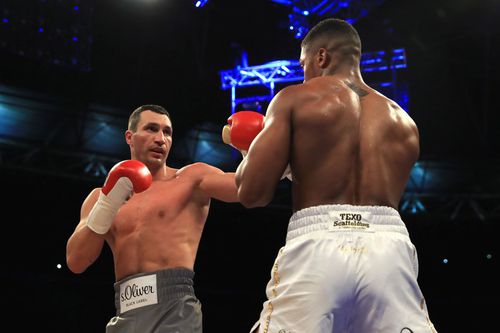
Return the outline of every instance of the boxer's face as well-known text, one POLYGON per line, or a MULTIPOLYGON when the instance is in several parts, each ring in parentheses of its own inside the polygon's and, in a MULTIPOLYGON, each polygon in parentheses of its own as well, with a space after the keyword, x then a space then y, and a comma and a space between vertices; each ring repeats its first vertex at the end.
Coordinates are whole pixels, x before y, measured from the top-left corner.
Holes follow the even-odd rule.
POLYGON ((137 159, 146 164, 151 163, 165 164, 169 152, 172 144, 172 125, 170 120, 167 116, 150 111, 143 111, 141 115, 136 132, 127 131, 126 135, 127 141, 131 149, 132 158, 137 159))

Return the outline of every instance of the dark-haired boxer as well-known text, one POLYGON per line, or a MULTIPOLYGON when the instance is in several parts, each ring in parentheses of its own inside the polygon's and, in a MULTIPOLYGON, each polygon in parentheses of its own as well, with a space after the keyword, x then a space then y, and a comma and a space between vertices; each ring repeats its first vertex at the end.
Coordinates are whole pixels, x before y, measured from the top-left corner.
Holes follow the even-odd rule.
POLYGON ((202 332, 202 318, 201 305, 194 292, 193 285, 193 266, 212 198, 227 202, 237 202, 237 196, 234 173, 226 173, 215 167, 202 163, 194 163, 178 169, 167 166, 166 162, 172 143, 172 125, 169 114, 163 107, 155 105, 143 105, 132 112, 124 138, 130 147, 131 160, 121 162, 111 169, 103 187, 94 189, 82 204, 80 221, 67 243, 67 265, 74 273, 82 273, 98 258, 105 242, 110 246, 114 258, 116 315, 106 325, 106 333, 138 333, 161 332, 194 333, 202 332))
POLYGON ((418 264, 416 251, 397 209, 412 168, 419 155, 419 136, 416 124, 400 106, 364 83, 360 70, 361 42, 357 31, 346 21, 327 18, 311 29, 302 41, 300 62, 304 70, 304 83, 285 87, 272 99, 265 116, 265 126, 252 143, 236 174, 239 198, 245 207, 265 206, 270 202, 288 164, 291 168, 293 213, 289 223, 285 246, 278 253, 266 291, 267 299, 252 332, 343 333, 436 332, 429 318, 423 295, 417 282, 418 264))

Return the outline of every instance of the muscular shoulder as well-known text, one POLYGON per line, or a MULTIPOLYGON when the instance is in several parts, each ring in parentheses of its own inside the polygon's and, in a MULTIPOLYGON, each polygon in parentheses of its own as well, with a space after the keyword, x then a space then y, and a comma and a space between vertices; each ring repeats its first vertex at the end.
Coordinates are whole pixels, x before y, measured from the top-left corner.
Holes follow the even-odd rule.
POLYGON ((314 78, 306 82, 291 87, 289 94, 295 97, 296 103, 308 103, 326 99, 340 100, 344 98, 349 98, 348 94, 352 94, 355 92, 352 88, 347 86, 346 82, 345 82, 339 78, 332 76, 324 76, 320 77, 314 78))
POLYGON ((277 93, 271 102, 266 117, 273 114, 276 111, 280 111, 279 114, 283 116, 283 110, 288 110, 290 111, 296 108, 301 106, 304 102, 313 99, 318 95, 318 91, 314 87, 309 84, 303 83, 299 84, 290 85, 284 88, 277 93))
POLYGON ((282 89, 275 97, 290 100, 298 100, 303 98, 310 97, 310 96, 318 93, 318 88, 324 87, 322 83, 321 84, 323 78, 316 78, 309 81, 302 83, 298 84, 290 85, 282 89))
POLYGON ((374 90, 366 97, 366 101, 362 101, 363 117, 369 120, 368 122, 372 124, 378 133, 385 133, 396 140, 401 141, 412 140, 416 145, 419 137, 417 125, 407 112, 399 105, 394 101, 374 90))
POLYGON ((195 162, 195 163, 187 165, 180 169, 176 172, 176 176, 187 176, 195 178, 201 178, 206 175, 208 174, 212 174, 223 173, 223 171, 218 168, 202 162, 195 162))
POLYGON ((375 90, 371 97, 372 97, 373 104, 376 109, 387 110, 388 112, 388 119, 397 124, 403 127, 410 128, 416 128, 416 124, 410 116, 399 104, 387 97, 377 92, 375 90))

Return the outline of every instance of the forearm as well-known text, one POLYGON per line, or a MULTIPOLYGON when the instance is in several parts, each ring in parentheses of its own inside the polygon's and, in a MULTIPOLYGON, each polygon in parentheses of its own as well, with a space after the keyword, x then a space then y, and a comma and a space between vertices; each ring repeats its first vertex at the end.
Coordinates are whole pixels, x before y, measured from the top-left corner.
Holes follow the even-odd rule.
POLYGON ((256 165, 252 165, 252 162, 245 157, 238 167, 236 173, 235 180, 238 190, 238 197, 241 204, 248 208, 263 207, 270 203, 274 195, 275 186, 270 186, 269 182, 261 182, 262 178, 261 172, 262 168, 260 168, 256 165))
POLYGON ((235 173, 226 173, 217 176, 211 180, 213 184, 211 187, 210 196, 218 200, 226 202, 239 202, 237 193, 237 189, 235 179, 235 173))
POLYGON ((72 272, 76 273, 80 273, 86 270, 98 257, 102 250, 106 235, 112 224, 119 208, 123 205, 133 192, 139 193, 146 190, 152 184, 152 176, 149 170, 142 162, 135 160, 125 160, 116 164, 109 172, 103 187, 94 189, 87 197, 82 205, 80 216, 80 221, 67 243, 66 254, 67 265, 72 272))
POLYGON ((95 233, 86 226, 85 223, 80 223, 75 231, 68 240, 66 250, 66 259, 68 267, 73 273, 82 273, 99 257, 105 240, 103 236, 95 233))

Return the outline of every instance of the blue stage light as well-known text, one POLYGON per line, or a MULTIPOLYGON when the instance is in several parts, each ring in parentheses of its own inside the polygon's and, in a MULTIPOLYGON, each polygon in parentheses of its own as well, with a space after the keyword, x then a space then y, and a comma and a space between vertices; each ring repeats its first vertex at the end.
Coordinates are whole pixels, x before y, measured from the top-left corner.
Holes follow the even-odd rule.
POLYGON ((195 2, 195 7, 200 8, 206 5, 208 1, 209 0, 198 0, 196 1, 195 2))

